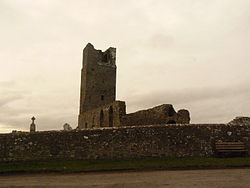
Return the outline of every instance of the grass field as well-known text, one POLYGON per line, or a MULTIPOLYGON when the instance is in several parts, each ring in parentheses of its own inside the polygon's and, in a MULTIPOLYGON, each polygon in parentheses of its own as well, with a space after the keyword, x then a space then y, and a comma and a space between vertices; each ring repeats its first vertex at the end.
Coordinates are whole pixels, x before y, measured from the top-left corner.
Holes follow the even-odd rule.
POLYGON ((0 173, 4 174, 7 173, 34 173, 57 172, 69 173, 72 172, 80 172, 103 171, 126 170, 141 170, 164 169, 190 169, 213 168, 221 168, 244 167, 250 167, 250 157, 244 158, 159 158, 142 159, 120 160, 90 160, 68 161, 33 161, 25 162, 21 161, 17 162, 0 162, 0 173))

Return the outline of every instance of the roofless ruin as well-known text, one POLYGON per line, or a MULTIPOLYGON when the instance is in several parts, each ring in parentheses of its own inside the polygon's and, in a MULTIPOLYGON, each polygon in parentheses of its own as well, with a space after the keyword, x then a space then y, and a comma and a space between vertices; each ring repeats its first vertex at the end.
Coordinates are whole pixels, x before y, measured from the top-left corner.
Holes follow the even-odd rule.
POLYGON ((88 43, 83 51, 83 57, 81 75, 80 105, 80 111, 78 119, 78 128, 81 129, 97 127, 113 127, 130 126, 141 125, 166 124, 188 124, 190 121, 189 111, 182 109, 176 112, 171 104, 163 104, 150 109, 138 111, 134 113, 127 114, 125 102, 116 100, 116 49, 112 47, 108 48, 104 53, 100 50, 96 50, 92 44, 88 43))
POLYGON ((160 158, 206 157, 249 156, 250 146, 250 117, 239 117, 235 119, 227 124, 189 124, 190 119, 188 110, 180 110, 176 112, 171 104, 165 104, 149 109, 127 114, 125 102, 116 100, 116 48, 109 48, 104 52, 94 49, 93 45, 89 44, 83 49, 83 64, 81 82, 80 111, 78 125, 78 129, 72 129, 68 124, 64 124, 64 131, 35 131, 35 118, 32 118, 31 132, 19 132, 15 131, 9 134, 0 134, 0 162, 15 161, 78 160, 90 160, 97 159, 104 160, 125 159, 160 158), (113 127, 111 128, 103 128, 91 129, 95 127, 113 127))

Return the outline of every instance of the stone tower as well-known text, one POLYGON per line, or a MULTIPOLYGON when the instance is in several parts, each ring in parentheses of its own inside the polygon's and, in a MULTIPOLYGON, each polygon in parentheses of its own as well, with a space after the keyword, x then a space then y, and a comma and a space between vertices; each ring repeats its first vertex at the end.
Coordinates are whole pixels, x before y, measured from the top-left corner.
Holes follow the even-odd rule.
POLYGON ((111 127, 132 126, 147 125, 162 124, 189 123, 190 119, 189 112, 186 110, 180 110, 176 112, 171 104, 165 104, 149 109, 127 114, 126 111, 126 105, 124 101, 116 101, 116 49, 111 47, 103 52, 100 50, 96 50, 93 45, 89 43, 86 46, 83 51, 83 61, 81 73, 80 105, 80 110, 78 118, 78 125, 77 129, 85 129, 97 127, 111 127))
POLYGON ((98 108, 115 101, 116 97, 116 49, 111 47, 104 52, 100 50, 96 50, 92 44, 88 43, 83 51, 83 61, 81 73, 81 79, 80 102, 80 112, 79 116, 83 115, 86 112, 98 108))

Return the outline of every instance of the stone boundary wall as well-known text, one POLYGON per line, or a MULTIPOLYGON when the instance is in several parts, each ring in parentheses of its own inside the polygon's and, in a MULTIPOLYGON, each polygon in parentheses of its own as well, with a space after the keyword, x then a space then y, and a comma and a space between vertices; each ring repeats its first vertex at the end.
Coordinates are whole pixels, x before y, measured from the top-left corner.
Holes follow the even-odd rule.
POLYGON ((235 125, 231 126, 226 124, 180 124, 176 125, 165 125, 143 126, 107 128, 89 129, 78 131, 55 131, 28 133, 22 133, 0 134, 0 161, 37 160, 56 160, 60 159, 65 160, 92 159, 123 159, 153 157, 210 157, 214 156, 214 143, 217 141, 241 141, 245 143, 249 152, 250 149, 250 125, 243 125, 245 126, 235 125))

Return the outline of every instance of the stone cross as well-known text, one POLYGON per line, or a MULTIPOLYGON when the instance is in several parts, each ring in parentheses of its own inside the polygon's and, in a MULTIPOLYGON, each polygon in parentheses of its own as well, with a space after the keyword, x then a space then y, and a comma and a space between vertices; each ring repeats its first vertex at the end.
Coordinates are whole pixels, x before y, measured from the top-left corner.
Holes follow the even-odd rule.
POLYGON ((36 118, 34 116, 30 119, 32 120, 32 123, 33 125, 36 118))
POLYGON ((35 132, 36 130, 36 126, 34 122, 36 118, 34 116, 31 118, 32 122, 30 126, 30 132, 35 132))

